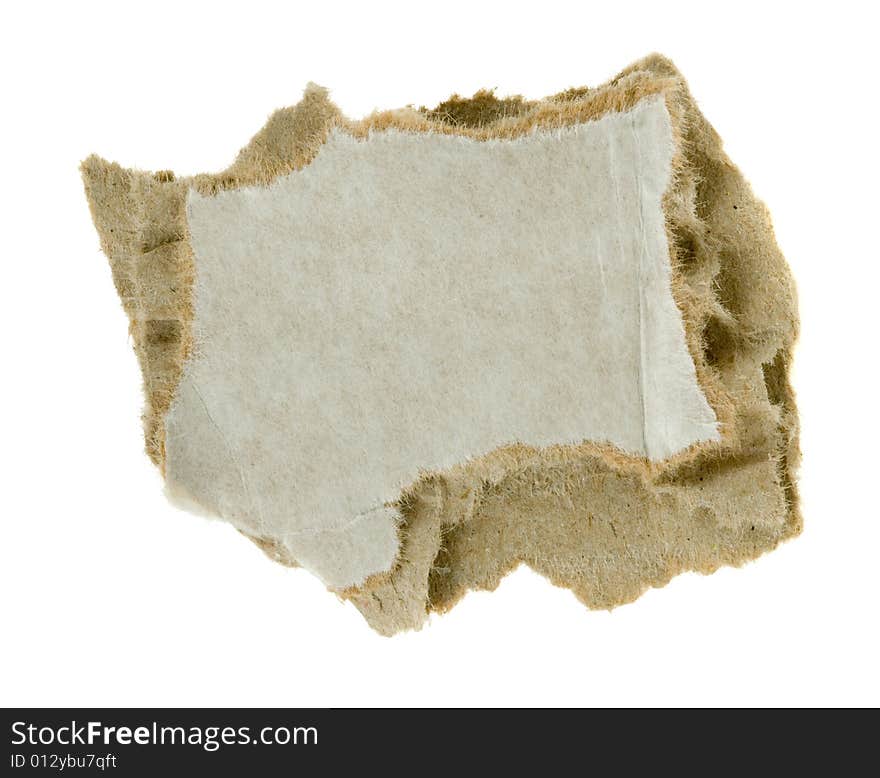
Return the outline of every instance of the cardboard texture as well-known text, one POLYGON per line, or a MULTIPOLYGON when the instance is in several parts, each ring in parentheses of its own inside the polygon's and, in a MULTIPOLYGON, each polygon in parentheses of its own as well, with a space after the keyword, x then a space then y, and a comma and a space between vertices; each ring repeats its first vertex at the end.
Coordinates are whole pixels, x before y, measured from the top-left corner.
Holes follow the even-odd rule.
MULTIPOLYGON (((144 378, 146 451, 167 477, 173 498, 227 518, 279 563, 307 566, 360 609, 372 627, 383 634, 421 627, 430 611, 446 611, 470 589, 493 589, 507 572, 524 562, 595 609, 615 607, 687 570, 706 572, 752 559, 801 531, 795 476, 799 456, 797 413, 787 375, 798 327, 794 287, 765 210, 721 148, 720 139, 697 109, 680 74, 667 59, 654 55, 636 63, 603 87, 574 89, 534 102, 482 92, 469 99, 454 97, 434 109, 399 109, 352 121, 342 116, 321 88, 310 85, 299 105, 276 112, 224 173, 186 178, 129 170, 92 156, 81 166, 89 205, 125 309, 144 378), (211 328, 208 303, 220 299, 221 280, 210 287, 210 256, 224 257, 233 233, 211 243, 212 222, 194 218, 198 203, 221 207, 298 182, 296 171, 318 171, 317 157, 340 137, 366 140, 402 133, 420 150, 449 136, 468 143, 512 144, 511 153, 565 130, 593 127, 659 100, 664 107, 673 148, 661 204, 668 255, 667 285, 699 392, 717 421, 717 436, 696 435, 654 457, 590 437, 569 412, 572 439, 507 441, 490 451, 476 450, 454 464, 400 457, 415 476, 407 483, 396 470, 388 482, 404 489, 391 500, 383 484, 357 486, 341 503, 381 510, 383 524, 310 549, 281 532, 264 507, 275 505, 282 524, 285 505, 298 505, 301 495, 281 487, 285 462, 294 474, 309 468, 297 450, 274 457, 272 475, 261 480, 255 464, 267 435, 231 429, 237 406, 223 409, 234 359, 213 372, 204 368, 233 353, 211 328), (383 551, 359 556, 379 534, 383 551)), ((351 465, 338 449, 339 473, 304 502, 314 514, 352 488, 351 465)), ((332 213, 296 240, 323 246, 334 239, 332 213)), ((653 405, 652 383, 642 391, 642 424, 647 426, 649 406, 658 420, 674 416, 675 405, 653 405)), ((259 235, 224 259, 234 270, 248 262, 248 245, 258 245, 259 235)), ((547 387, 561 368, 533 358, 547 387)), ((336 510, 326 521, 347 529, 349 517, 336 510)), ((641 359, 659 351, 642 332, 641 359)), ((535 186, 535 220, 549 201, 535 186)), ((586 374, 569 352, 561 364, 586 374)), ((231 317, 232 323, 252 318, 253 306, 231 317)), ((254 249, 253 262, 240 270, 263 273, 254 249)), ((514 230, 496 218, 487 229, 514 230)), ((428 414, 431 387, 420 390, 428 414)), ((571 220, 557 202, 551 213, 571 220)), ((316 527, 313 514, 297 531, 316 527)), ((486 156, 475 147, 473 167, 486 156)), ((659 320, 651 319, 648 336, 657 331, 659 320)))

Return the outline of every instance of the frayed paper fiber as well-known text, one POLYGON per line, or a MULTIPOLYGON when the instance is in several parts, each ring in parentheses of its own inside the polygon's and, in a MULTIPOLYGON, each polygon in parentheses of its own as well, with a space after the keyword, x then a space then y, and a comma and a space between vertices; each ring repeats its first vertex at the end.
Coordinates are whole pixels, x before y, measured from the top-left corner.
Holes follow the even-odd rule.
POLYGON ((392 109, 355 122, 342 116, 324 89, 310 84, 298 105, 276 112, 224 173, 186 178, 129 170, 92 156, 81 166, 92 214, 127 314, 144 377, 146 451, 161 469, 172 501, 228 521, 279 562, 304 567, 359 608, 373 628, 384 634, 421 627, 430 611, 445 611, 470 589, 490 589, 523 562, 597 609, 614 607, 686 570, 710 571, 754 558, 801 530, 795 481, 799 425, 787 374, 798 327, 794 287, 765 210, 728 158, 671 62, 654 54, 597 89, 577 88, 535 102, 483 92, 429 109, 392 109))

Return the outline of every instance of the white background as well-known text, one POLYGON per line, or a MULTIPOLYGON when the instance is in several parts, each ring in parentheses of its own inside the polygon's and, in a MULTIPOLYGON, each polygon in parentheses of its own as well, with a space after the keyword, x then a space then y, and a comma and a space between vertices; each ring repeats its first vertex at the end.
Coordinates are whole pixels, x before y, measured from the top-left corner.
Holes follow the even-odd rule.
POLYGON ((869 3, 802 4, 675 2, 479 3, 182 3, 9 3, 0 12, 3 85, 2 290, 3 342, 0 705, 309 705, 815 705, 880 703, 878 622, 877 319, 878 315, 876 45, 869 3), (590 611, 525 568, 508 577, 495 593, 475 593, 421 631, 387 639, 371 632, 352 605, 341 603, 308 574, 274 565, 229 526, 180 512, 165 502, 160 476, 142 451, 140 378, 123 314, 91 222, 76 166, 91 151, 129 166, 188 174, 225 168, 273 109, 296 102, 309 79, 326 86, 349 117, 409 103, 433 105, 450 94, 490 87, 535 98, 575 85, 599 83, 654 49, 674 58, 734 159, 772 210, 778 238, 799 284, 803 328, 794 373, 803 425, 803 536, 754 563, 707 577, 689 574, 611 613, 590 611))

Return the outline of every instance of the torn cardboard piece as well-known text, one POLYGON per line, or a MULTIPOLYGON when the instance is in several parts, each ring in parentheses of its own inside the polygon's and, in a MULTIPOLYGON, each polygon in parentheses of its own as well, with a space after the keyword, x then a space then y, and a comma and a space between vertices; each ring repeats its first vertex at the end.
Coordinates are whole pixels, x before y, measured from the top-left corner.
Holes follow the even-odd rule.
POLYGON ((797 327, 794 290, 764 210, 725 155, 670 62, 655 56, 636 64, 602 88, 572 90, 541 101, 454 98, 433 111, 404 109, 349 122, 315 86, 296 107, 278 111, 225 173, 188 179, 129 171, 93 157, 82 165, 90 206, 131 325, 145 379, 147 451, 163 469, 172 496, 227 519, 282 563, 303 565, 355 602, 375 629, 387 634, 421 625, 430 610, 446 610, 470 588, 490 588, 522 561, 595 607, 612 607, 686 569, 707 571, 753 558, 800 529, 793 472, 797 459, 797 418, 786 374, 797 327))

